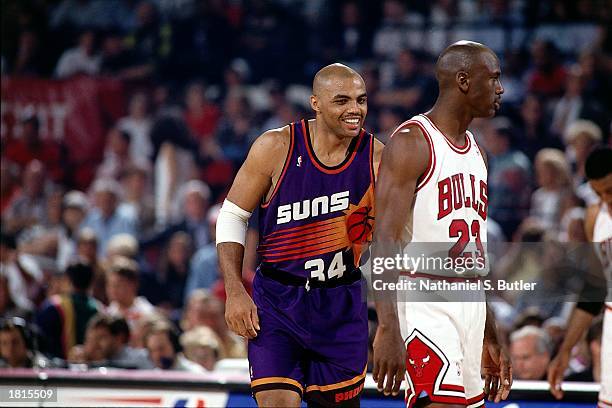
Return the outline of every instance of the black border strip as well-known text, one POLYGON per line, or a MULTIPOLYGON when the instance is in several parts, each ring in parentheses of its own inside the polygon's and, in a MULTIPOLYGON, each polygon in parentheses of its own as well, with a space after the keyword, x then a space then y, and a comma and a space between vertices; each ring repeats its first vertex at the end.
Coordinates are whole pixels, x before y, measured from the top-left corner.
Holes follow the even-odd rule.
POLYGON ((293 391, 297 392, 302 399, 303 395, 302 390, 298 387, 292 384, 286 383, 282 383, 271 383, 259 385, 251 388, 252 393, 254 396, 257 392, 269 390, 276 390, 281 389, 293 391))

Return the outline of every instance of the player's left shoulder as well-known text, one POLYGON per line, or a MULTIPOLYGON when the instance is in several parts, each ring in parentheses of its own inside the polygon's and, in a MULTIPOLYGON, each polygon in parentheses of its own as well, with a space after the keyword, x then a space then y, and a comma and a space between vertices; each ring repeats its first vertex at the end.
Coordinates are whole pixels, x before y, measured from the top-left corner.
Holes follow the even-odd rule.
POLYGON ((372 135, 372 142, 373 146, 372 151, 372 159, 375 176, 377 179, 379 167, 382 158, 382 154, 385 146, 384 143, 372 135))
POLYGON ((375 137, 373 137, 373 154, 375 161, 376 159, 380 160, 381 156, 385 146, 384 143, 375 137))
POLYGON ((488 169, 488 160, 487 155, 485 150, 480 144, 476 143, 476 139, 474 137, 474 142, 477 148, 479 153, 483 160, 486 168, 488 169))
POLYGON ((374 133, 369 132, 363 128, 361 129, 366 137, 366 140, 371 140, 371 141, 373 148, 372 150, 374 162, 379 161, 382 156, 382 152, 385 146, 384 143, 379 140, 374 134, 374 133))

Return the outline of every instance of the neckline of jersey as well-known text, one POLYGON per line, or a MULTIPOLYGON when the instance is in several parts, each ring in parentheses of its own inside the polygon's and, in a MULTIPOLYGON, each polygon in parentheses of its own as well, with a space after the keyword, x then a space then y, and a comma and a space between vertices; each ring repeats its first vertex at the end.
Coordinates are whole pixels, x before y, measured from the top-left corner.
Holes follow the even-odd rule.
POLYGON ((360 143, 365 132, 361 128, 360 134, 351 141, 347 150, 347 155, 341 163, 333 166, 327 166, 319 160, 313 148, 310 133, 308 120, 302 119, 301 123, 306 146, 310 159, 317 168, 325 173, 332 174, 338 174, 349 166, 356 155, 360 143))
POLYGON ((421 114, 422 117, 437 131, 442 135, 444 139, 455 152, 463 154, 468 152, 471 146, 470 138, 467 129, 465 135, 466 140, 464 146, 458 146, 449 139, 433 122, 433 121, 424 114, 421 114))

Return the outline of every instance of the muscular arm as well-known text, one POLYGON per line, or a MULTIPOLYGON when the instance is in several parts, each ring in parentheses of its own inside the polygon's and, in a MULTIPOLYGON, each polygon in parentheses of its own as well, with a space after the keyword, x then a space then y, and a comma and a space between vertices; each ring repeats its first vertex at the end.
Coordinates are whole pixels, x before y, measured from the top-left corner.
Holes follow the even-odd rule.
POLYGON ((565 353, 570 354, 573 347, 582 337, 587 332, 594 317, 594 315, 583 310, 576 308, 572 313, 572 314, 567 325, 568 329, 559 350, 559 353, 565 353))
POLYGON ((289 149, 290 140, 288 127, 266 131, 254 142, 245 161, 239 170, 228 194, 227 199, 247 211, 253 211, 262 201, 271 188, 272 184, 278 180, 289 149))
MULTIPOLYGON (((378 177, 376 192, 376 199, 377 211, 373 250, 373 257, 393 257, 400 252, 405 244, 403 235, 405 225, 410 216, 417 182, 420 176, 426 171, 430 154, 428 146, 419 128, 414 126, 410 126, 397 131, 383 152, 378 177)), ((380 326, 384 328, 397 326, 397 311, 395 300, 389 301, 378 296, 376 300, 376 308, 380 326)), ((385 271, 385 280, 396 281, 398 277, 398 270, 385 271)))
MULTIPOLYGON (((552 394, 559 400, 563 395, 561 384, 565 371, 568 366, 572 349, 588 329, 595 315, 597 315, 603 306, 606 293, 606 284, 601 265, 591 246, 584 249, 588 252, 585 257, 589 263, 584 285, 578 298, 578 302, 572 313, 567 326, 567 332, 557 354, 549 365, 547 377, 552 394)), ((592 242, 594 226, 599 209, 599 204, 587 208, 585 219, 585 232, 588 242, 592 242)))
MULTIPOLYGON (((418 178, 426 171, 430 154, 428 146, 419 128, 414 126, 399 128, 383 151, 378 176, 376 191, 376 224, 373 248, 373 258, 395 257, 404 247, 404 227, 410 215, 418 178)), ((398 392, 405 371, 405 348, 400 334, 395 294, 374 291, 375 305, 379 322, 374 343, 374 378, 378 383, 378 389, 387 394, 398 392), (385 376, 387 381, 385 386, 385 376)), ((381 278, 388 282, 396 282, 400 271, 394 270, 386 270, 383 276, 373 276, 373 280, 381 278)))
POLYGON ((587 266, 582 275, 584 276, 584 283, 578 297, 578 301, 576 308, 593 315, 597 315, 603 307, 607 293, 607 284, 600 258, 598 257, 592 244, 595 221, 600 209, 600 204, 596 204, 588 208, 585 216, 585 234, 589 243, 584 248, 583 260, 587 266))
MULTIPOLYGON (((279 177, 289 148, 289 127, 266 132, 255 141, 243 165, 240 169, 227 196, 227 200, 248 212, 252 212, 263 200, 279 177)), ((224 281, 228 300, 226 307, 226 319, 230 328, 238 334, 253 338, 256 334, 252 327, 258 328, 256 310, 252 304, 247 307, 252 315, 248 320, 255 323, 251 326, 244 315, 246 311, 244 306, 246 291, 242 282, 242 272, 244 253, 244 246, 235 242, 222 242, 217 245, 219 264, 224 281), (236 305, 232 304, 236 298, 243 304, 236 305)))
POLYGON ((563 392, 561 388, 561 383, 569 363, 572 348, 580 339, 588 329, 593 319, 593 315, 581 309, 575 308, 574 309, 567 325, 568 329, 561 345, 559 351, 548 367, 547 378, 550 388, 551 393, 558 399, 563 398, 563 392))

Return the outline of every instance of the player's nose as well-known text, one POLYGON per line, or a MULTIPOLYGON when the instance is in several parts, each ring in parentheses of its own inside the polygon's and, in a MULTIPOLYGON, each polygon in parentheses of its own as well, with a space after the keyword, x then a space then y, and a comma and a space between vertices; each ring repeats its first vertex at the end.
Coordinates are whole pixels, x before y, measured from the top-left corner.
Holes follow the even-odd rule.
POLYGON ((505 90, 500 80, 498 83, 498 86, 496 90, 496 94, 500 95, 504 93, 505 90))
POLYGON ((351 101, 348 107, 347 113, 351 114, 360 115, 361 115, 361 112, 360 107, 357 101, 351 101))

